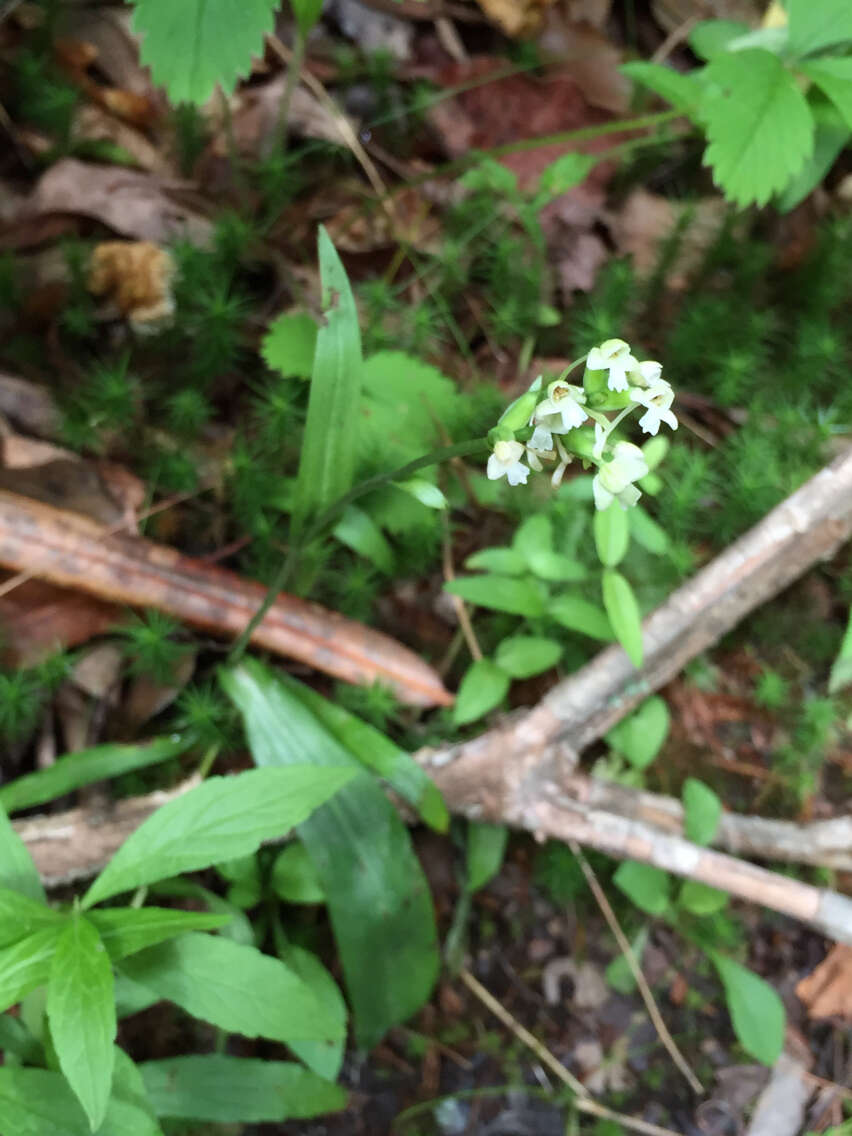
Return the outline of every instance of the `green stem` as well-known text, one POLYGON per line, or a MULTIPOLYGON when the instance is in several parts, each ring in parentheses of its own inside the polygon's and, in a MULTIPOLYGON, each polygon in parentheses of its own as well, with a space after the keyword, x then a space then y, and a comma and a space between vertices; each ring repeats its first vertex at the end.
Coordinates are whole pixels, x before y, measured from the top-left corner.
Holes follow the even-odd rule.
POLYGON ((306 38, 298 27, 295 27, 291 61, 288 66, 284 90, 278 111, 275 132, 276 148, 286 152, 287 144, 287 132, 290 109, 295 88, 300 76, 305 56, 306 46, 306 38))
POLYGON ((280 591, 285 587, 297 565, 300 554, 323 534, 347 507, 363 496, 394 481, 404 480, 420 470, 453 458, 467 456, 487 450, 489 445, 486 437, 439 448, 395 470, 375 475, 356 486, 327 507, 308 527, 297 544, 292 544, 284 561, 269 586, 264 600, 235 642, 227 659, 232 664, 236 663, 243 655, 252 635, 271 607, 280 591))

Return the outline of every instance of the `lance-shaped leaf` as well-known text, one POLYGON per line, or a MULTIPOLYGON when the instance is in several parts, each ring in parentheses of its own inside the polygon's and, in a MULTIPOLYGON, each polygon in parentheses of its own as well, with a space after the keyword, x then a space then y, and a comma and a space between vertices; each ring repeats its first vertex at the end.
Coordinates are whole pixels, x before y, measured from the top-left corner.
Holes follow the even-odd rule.
POLYGON ((56 945, 65 925, 65 919, 53 926, 43 928, 7 947, 0 950, 0 1013, 21 1000, 26 994, 47 982, 56 945))
POLYGON ((6 947, 43 928, 54 927, 64 922, 63 916, 40 901, 34 900, 17 891, 0 886, 0 947, 6 947))
POLYGON ((0 805, 0 885, 16 891, 35 901, 46 902, 45 892, 37 869, 24 843, 12 826, 1 803, 0 805))
POLYGON ((90 911, 87 918, 97 930, 110 958, 115 961, 174 937, 193 931, 216 930, 228 924, 231 917, 227 915, 184 911, 155 907, 137 908, 122 907, 90 911))

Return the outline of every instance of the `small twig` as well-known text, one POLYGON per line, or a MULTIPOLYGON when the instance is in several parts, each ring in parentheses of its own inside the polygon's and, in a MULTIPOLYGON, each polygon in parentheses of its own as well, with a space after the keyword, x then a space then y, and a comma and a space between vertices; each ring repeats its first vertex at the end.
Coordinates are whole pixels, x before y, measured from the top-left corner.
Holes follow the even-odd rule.
POLYGON ((633 1131, 650 1136, 681 1136, 672 1130, 612 1110, 598 1103, 590 1094, 588 1089, 529 1031, 466 969, 462 968, 459 973, 462 980, 475 996, 535 1054, 541 1062, 546 1067, 565 1085, 578 1095, 574 1103, 577 1109, 600 1118, 612 1120, 633 1131))
POLYGON ((289 116, 294 91, 302 72, 306 49, 306 38, 297 25, 294 34, 294 46, 292 50, 292 59, 288 65, 285 85, 281 101, 279 105, 274 135, 276 147, 283 152, 287 147, 287 140, 289 116))
MULTIPOLYGON (((480 661, 483 657, 483 653, 477 639, 468 610, 462 598, 453 594, 451 598, 458 621, 471 655, 475 661, 480 661)), ((445 582, 449 582, 455 579, 452 555, 452 547, 449 520, 445 511, 442 515, 443 539, 443 571, 445 582)))
POLYGON ((691 16, 675 28, 674 28, 653 54, 650 61, 654 63, 661 64, 667 59, 674 49, 687 39, 692 30, 699 21, 698 16, 691 16))
POLYGON ((662 1043, 694 1092, 703 1094, 704 1088, 676 1044, 665 1023, 633 950, 620 925, 608 899, 584 853, 576 841, 570 840, 569 847, 579 863, 587 882, 636 982, 653 1024, 662 1043))

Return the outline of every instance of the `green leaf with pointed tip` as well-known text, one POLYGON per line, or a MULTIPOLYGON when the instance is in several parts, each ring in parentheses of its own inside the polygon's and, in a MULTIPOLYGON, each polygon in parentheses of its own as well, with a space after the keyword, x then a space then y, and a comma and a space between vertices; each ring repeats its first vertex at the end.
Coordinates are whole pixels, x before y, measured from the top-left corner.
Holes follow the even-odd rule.
POLYGON ((545 610, 544 592, 542 586, 532 579, 484 575, 454 579, 445 584, 444 590, 471 603, 490 609, 533 618, 543 615, 545 610))
POLYGON ((570 630, 575 631, 601 641, 610 641, 613 637, 613 630, 606 613, 594 604, 573 595, 565 595, 553 599, 548 606, 548 614, 560 624, 570 630))
POLYGON ((664 700, 657 695, 646 700, 631 714, 620 722, 606 734, 606 740, 618 753, 622 754, 635 769, 644 770, 653 762, 660 750, 668 734, 670 719, 668 708, 664 700))
POLYGON ((33 899, 15 890, 0 886, 0 948, 8 946, 39 930, 65 923, 63 915, 47 906, 44 902, 33 899))
POLYGON ((495 661, 500 668, 513 678, 524 679, 541 673, 556 665, 562 654, 562 645, 553 639, 530 636, 516 636, 502 640, 497 649, 495 661))
POLYGON ((13 944, 0 950, 0 1013, 21 1000, 26 994, 47 982, 50 974, 52 960, 57 942, 67 923, 65 918, 54 925, 38 930, 13 944))
POLYGON ((627 511, 628 521, 632 538, 647 551, 654 555, 664 555, 670 547, 670 539, 665 530, 640 506, 636 505, 627 511))
POLYGON ((628 514, 617 502, 613 501, 608 508, 595 511, 593 524, 596 549, 601 563, 606 567, 614 567, 622 560, 628 549, 630 537, 628 514))
POLYGON ((61 1070, 87 1115, 93 1132, 99 1127, 105 1117, 111 1088, 114 1063, 113 1044, 117 1029, 112 968, 109 956, 94 926, 83 915, 73 914, 57 941, 51 967, 46 1007, 52 1040, 61 1070))
POLYGON ((788 45, 791 53, 799 55, 809 54, 824 48, 852 40, 852 9, 847 0, 787 0, 788 28, 789 32, 788 45))
MULTIPOLYGON (((0 1069, 0 1113, 3 1135, 26 1136, 92 1136, 91 1129, 82 1108, 62 1075, 48 1070, 5 1066, 0 1069)), ((114 1086, 113 1095, 109 1103, 105 1119, 95 1136, 163 1136, 162 1130, 146 1109, 138 1103, 136 1094, 127 1092, 124 1086, 114 1086)))
POLYGON ((463 676, 453 709, 453 720, 458 726, 477 720, 500 703, 507 693, 510 683, 510 676, 491 660, 484 658, 474 661, 463 676))
POLYGON ((213 777, 158 809, 129 837, 87 891, 82 906, 89 907, 116 894, 175 875, 254 852, 264 840, 279 836, 301 821, 351 779, 351 768, 322 768, 304 765, 299 768, 252 770, 229 777, 213 777))
POLYGON ((508 828, 504 825, 472 821, 468 823, 466 850, 466 865, 467 873, 466 890, 472 893, 484 887, 499 871, 502 865, 508 838, 508 828))
POLYGON ((651 62, 636 61, 621 65, 619 71, 635 82, 646 87, 670 103, 677 109, 689 114, 693 113, 701 98, 701 87, 694 75, 684 74, 670 67, 651 62))
POLYGON ((22 839, 12 826, 1 803, 0 805, 0 884, 22 894, 35 901, 46 903, 45 892, 37 869, 22 839))
POLYGON ((277 945, 278 957, 305 982, 330 1018, 339 1023, 341 1032, 340 1040, 291 1040, 288 1044, 293 1053, 316 1074, 333 1081, 339 1075, 343 1061, 348 1010, 341 991, 329 972, 315 954, 288 941, 277 945))
POLYGON ((261 354, 268 367, 286 377, 295 377, 306 380, 311 378, 317 340, 318 328, 315 320, 306 313, 283 313, 274 320, 262 342, 261 354))
POLYGON ((376 523, 367 513, 351 504, 344 512, 333 530, 333 535, 342 543, 375 565, 378 569, 386 574, 392 574, 394 561, 392 548, 376 523))
POLYGON ((745 1050, 763 1064, 772 1066, 781 1054, 784 1041, 786 1016, 783 1004, 775 990, 755 973, 717 952, 708 950, 708 955, 716 968, 725 990, 726 1000, 736 1035, 745 1050))
POLYGON ((217 930, 231 922, 228 915, 181 911, 167 908, 147 907, 138 909, 123 907, 89 911, 87 918, 97 931, 111 959, 116 961, 168 939, 192 931, 206 931, 217 930))
POLYGON ((219 83, 227 93, 234 89, 238 78, 249 74, 253 57, 263 56, 264 36, 274 30, 274 15, 276 0, 164 0, 134 0, 133 30, 142 38, 141 61, 150 67, 155 82, 165 86, 173 103, 190 102, 200 105, 207 101, 219 83))
POLYGON ((714 914, 725 908, 729 901, 729 895, 725 892, 698 881, 687 879, 683 883, 679 893, 677 902, 680 907, 694 915, 703 916, 714 914))
POLYGON ((525 558, 513 548, 494 547, 480 550, 467 558, 465 562, 465 567, 471 570, 477 570, 489 572, 499 575, 516 576, 524 574, 527 570, 527 564, 525 558))
POLYGON ((682 795, 684 810, 684 830, 688 839, 702 846, 709 845, 715 837, 722 814, 722 803, 717 794, 700 780, 688 777, 683 786, 682 795))
POLYGON ((829 693, 833 694, 852 683, 852 609, 850 609, 849 621, 841 645, 840 651, 832 666, 829 679, 829 693))
POLYGON ((602 585, 603 599, 608 618, 617 638, 636 668, 641 667, 643 659, 643 648, 640 610, 631 586, 624 576, 610 568, 603 572, 602 585))
POLYGON ((664 871, 651 865, 634 861, 624 861, 613 875, 613 881, 619 889, 633 901, 640 909, 653 916, 662 916, 670 907, 671 877, 664 871))
POLYGON ((688 41, 693 51, 701 58, 708 61, 726 52, 730 43, 742 36, 749 33, 750 27, 745 23, 724 19, 702 20, 690 33, 688 41))

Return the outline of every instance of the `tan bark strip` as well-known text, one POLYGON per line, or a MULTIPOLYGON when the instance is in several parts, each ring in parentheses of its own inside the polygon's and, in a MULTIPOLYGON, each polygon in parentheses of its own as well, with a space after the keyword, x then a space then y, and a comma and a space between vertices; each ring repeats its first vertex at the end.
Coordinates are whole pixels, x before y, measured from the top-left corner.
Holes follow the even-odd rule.
MULTIPOLYGON (((157 608, 185 622, 222 634, 238 634, 260 606, 267 592, 261 584, 126 533, 109 531, 86 517, 0 490, 0 565, 116 603, 157 608)), ((389 637, 314 604, 282 593, 252 636, 252 643, 301 661, 346 681, 367 684, 378 680, 392 687, 401 700, 416 705, 448 705, 452 700, 432 668, 412 652, 389 637)))

